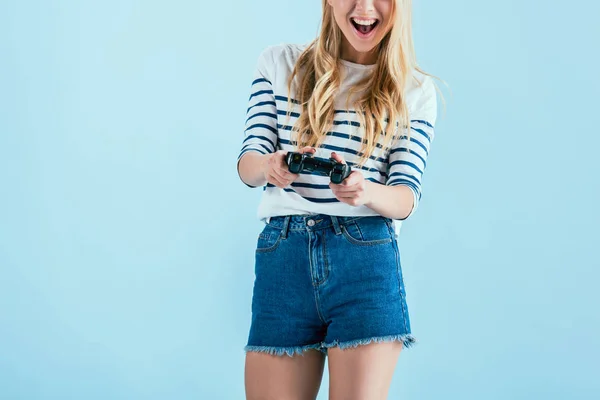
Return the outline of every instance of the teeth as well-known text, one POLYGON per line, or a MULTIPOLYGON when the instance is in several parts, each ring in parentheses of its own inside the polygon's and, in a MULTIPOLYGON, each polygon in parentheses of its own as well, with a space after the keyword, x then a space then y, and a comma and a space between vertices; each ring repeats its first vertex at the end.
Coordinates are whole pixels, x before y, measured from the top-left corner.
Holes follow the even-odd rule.
POLYGON ((369 26, 374 24, 377 20, 375 19, 361 19, 353 18, 353 21, 358 24, 360 25, 369 26))

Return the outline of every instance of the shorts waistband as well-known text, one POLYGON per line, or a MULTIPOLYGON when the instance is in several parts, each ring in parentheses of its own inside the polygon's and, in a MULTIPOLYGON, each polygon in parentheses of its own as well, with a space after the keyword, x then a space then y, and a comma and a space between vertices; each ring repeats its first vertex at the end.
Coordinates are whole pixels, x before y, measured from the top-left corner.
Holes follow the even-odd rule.
POLYGON ((353 216, 349 217, 341 216, 334 216, 322 214, 312 214, 308 215, 299 215, 277 216, 268 218, 265 222, 269 225, 276 228, 282 229, 282 235, 285 237, 288 231, 298 231, 315 230, 328 229, 332 227, 337 234, 341 234, 341 227, 356 220, 365 219, 381 219, 379 220, 390 222, 390 219, 382 216, 353 216))

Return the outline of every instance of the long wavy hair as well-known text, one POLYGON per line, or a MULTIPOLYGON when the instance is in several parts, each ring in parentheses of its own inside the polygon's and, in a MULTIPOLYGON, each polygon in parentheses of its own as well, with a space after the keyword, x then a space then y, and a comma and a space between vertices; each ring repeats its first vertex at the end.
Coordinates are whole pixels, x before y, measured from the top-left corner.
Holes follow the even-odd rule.
MULTIPOLYGON (((353 105, 364 132, 359 164, 363 164, 373 153, 378 143, 385 149, 389 147, 397 132, 403 132, 409 125, 409 113, 405 98, 405 89, 414 70, 429 76, 417 64, 412 35, 412 0, 395 0, 392 6, 392 14, 389 23, 393 25, 377 47, 378 60, 372 73, 352 89, 350 94, 361 93, 353 105)), ((343 34, 335 21, 333 11, 327 0, 322 0, 322 18, 320 34, 302 53, 297 61, 288 83, 288 93, 292 93, 292 85, 297 77, 295 96, 303 110, 292 128, 292 139, 299 149, 305 146, 319 147, 333 124, 334 114, 334 101, 341 83, 340 65, 339 61, 343 34)), ((288 119, 291 112, 291 94, 288 105, 288 119)))

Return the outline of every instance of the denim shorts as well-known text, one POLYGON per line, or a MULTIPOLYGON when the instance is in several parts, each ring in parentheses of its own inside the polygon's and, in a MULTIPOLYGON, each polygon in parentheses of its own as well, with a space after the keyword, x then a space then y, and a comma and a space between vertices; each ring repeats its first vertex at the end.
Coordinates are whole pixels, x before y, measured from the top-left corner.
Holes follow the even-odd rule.
POLYGON ((380 216, 358 217, 337 217, 320 214, 272 217, 259 235, 255 255, 255 276, 252 301, 252 318, 246 351, 262 352, 277 355, 294 355, 312 349, 327 353, 327 349, 336 346, 343 349, 375 342, 397 341, 408 347, 415 342, 411 332, 398 246, 392 220, 380 216))

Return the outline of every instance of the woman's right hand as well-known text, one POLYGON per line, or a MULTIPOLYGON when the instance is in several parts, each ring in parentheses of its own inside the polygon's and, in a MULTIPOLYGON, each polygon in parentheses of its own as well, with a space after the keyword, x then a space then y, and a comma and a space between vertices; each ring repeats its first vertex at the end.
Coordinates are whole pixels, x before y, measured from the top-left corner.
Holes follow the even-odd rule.
MULTIPOLYGON (((270 154, 266 157, 262 167, 263 174, 267 182, 280 188, 284 188, 288 186, 297 179, 298 175, 290 172, 285 161, 288 151, 280 150, 270 154)), ((316 149, 312 147, 305 147, 299 150, 300 153, 315 153, 316 149)))

